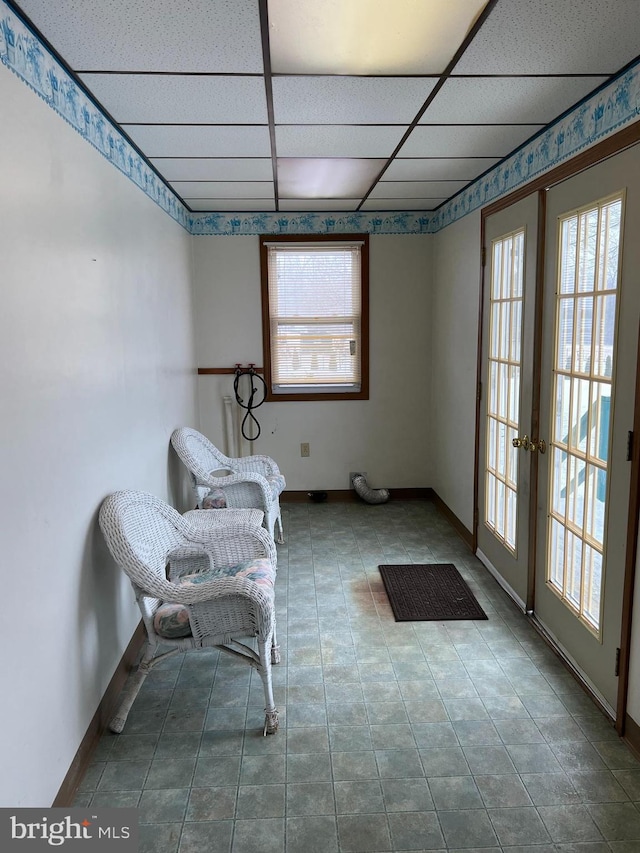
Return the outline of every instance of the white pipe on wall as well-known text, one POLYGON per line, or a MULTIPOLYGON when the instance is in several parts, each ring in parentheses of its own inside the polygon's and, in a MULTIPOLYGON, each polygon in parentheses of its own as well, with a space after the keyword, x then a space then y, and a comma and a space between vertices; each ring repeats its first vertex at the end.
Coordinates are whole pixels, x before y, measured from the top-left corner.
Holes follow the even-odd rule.
POLYGON ((224 404, 225 437, 226 445, 225 449, 226 455, 233 458, 238 456, 236 440, 236 428, 233 405, 233 401, 231 396, 226 395, 223 399, 224 404))

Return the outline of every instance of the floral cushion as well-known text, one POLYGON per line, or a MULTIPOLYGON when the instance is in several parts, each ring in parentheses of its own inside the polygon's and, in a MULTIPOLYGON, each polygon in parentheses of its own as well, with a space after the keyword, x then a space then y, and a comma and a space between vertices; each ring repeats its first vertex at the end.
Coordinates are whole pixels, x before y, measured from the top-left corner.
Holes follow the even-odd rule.
POLYGON ((236 577, 240 577, 253 581, 261 586, 273 588, 275 581, 275 572, 270 560, 266 558, 257 558, 232 567, 216 568, 206 571, 185 575, 180 578, 180 585, 193 586, 217 579, 236 577))
MULTIPOLYGON (((234 577, 240 577, 253 581, 269 594, 273 595, 275 580, 275 570, 268 558, 257 558, 231 567, 219 568, 182 576, 179 580, 180 585, 189 586, 195 586, 213 580, 234 577)), ((159 636, 169 639, 187 637, 191 635, 188 610, 186 606, 179 604, 167 602, 160 605, 154 616, 154 629, 159 636)))
POLYGON ((220 488, 213 488, 202 498, 201 505, 202 509, 223 509, 227 507, 227 502, 224 490, 220 488))
POLYGON ((153 623, 155 632, 160 636, 169 639, 175 639, 191 636, 191 631, 188 611, 186 607, 180 604, 170 603, 164 603, 155 611, 153 623))

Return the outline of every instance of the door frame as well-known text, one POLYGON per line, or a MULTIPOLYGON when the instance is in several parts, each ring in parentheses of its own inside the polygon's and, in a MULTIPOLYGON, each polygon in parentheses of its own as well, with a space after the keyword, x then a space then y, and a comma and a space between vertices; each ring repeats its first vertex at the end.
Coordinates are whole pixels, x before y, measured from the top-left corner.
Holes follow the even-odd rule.
MULTIPOLYGON (((476 392, 472 551, 476 553, 479 518, 479 501, 481 449, 479 445, 480 421, 482 415, 481 388, 484 304, 487 281, 487 273, 485 239, 486 219, 527 196, 538 193, 538 232, 537 267, 535 281, 534 349, 533 354, 534 376, 532 410, 532 436, 538 437, 540 401, 540 379, 542 352, 542 306, 544 275, 547 189, 607 159, 640 142, 640 121, 626 127, 491 204, 481 210, 480 245, 481 249, 476 392)), ((636 552, 639 536, 638 516, 640 507, 640 341, 639 337, 634 424, 634 440, 631 464, 631 477, 624 577, 624 593, 620 647, 618 694, 615 727, 621 737, 625 731, 633 602, 636 568, 636 552)), ((600 705, 597 699, 559 649, 541 628, 534 616, 535 592, 537 485, 537 454, 533 454, 531 474, 532 486, 529 517, 529 568, 527 584, 526 614, 531 617, 532 624, 559 656, 595 702, 600 705)))
POLYGON ((633 432, 631 461, 629 509, 628 513, 626 554, 625 565, 619 670, 616 728, 620 736, 624 736, 627 722, 626 709, 628 692, 632 618, 636 568, 636 558, 639 536, 640 488, 640 330, 639 328, 636 374, 633 432))

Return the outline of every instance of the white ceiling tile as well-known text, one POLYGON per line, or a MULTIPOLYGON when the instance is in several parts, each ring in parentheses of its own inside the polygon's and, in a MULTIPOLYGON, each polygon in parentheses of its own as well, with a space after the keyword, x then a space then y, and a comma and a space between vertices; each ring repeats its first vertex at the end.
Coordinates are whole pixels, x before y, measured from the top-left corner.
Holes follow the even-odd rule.
POLYGON ((275 202, 265 199, 215 199, 184 198, 184 202, 193 210, 198 211, 226 211, 230 212, 241 211, 275 211, 275 202))
POLYGON ((173 188, 181 197, 198 198, 245 199, 274 198, 274 189, 273 182, 266 181, 262 182, 249 181, 245 182, 235 181, 218 181, 214 182, 206 181, 195 182, 191 181, 177 181, 172 183, 173 188))
POLYGON ((262 73, 263 65, 258 3, 253 0, 193 0, 178 3, 173 0, 102 0, 95 2, 78 0, 20 0, 20 7, 74 69, 86 70, 262 73))
POLYGON ((276 127, 276 142, 278 157, 341 157, 374 158, 389 157, 407 129, 403 126, 364 126, 286 125, 276 127))
POLYGON ((285 73, 356 74, 422 74, 441 73, 450 61, 487 0, 375 0, 315 0, 311 2, 296 0, 268 0, 272 65, 274 72, 285 73))
POLYGON ((271 151, 268 127, 227 127, 147 125, 131 125, 126 128, 128 134, 148 157, 271 157, 271 151))
POLYGON ((311 76, 307 77, 274 77, 273 82, 274 116, 276 124, 356 124, 365 123, 378 124, 387 123, 410 124, 435 86, 437 80, 433 78, 384 78, 311 76))
POLYGON ((451 126, 419 126, 414 129, 401 149, 400 154, 405 157, 443 157, 450 156, 457 157, 488 156, 501 157, 505 156, 540 129, 540 125, 512 126, 471 126, 467 127, 451 126))
POLYGON ((527 123, 546 124, 598 87, 607 78, 601 77, 554 78, 526 77, 514 78, 473 77, 469 78, 448 78, 420 120, 420 124, 527 123))
POLYGON ((455 68, 455 74, 556 74, 563 73, 612 74, 638 55, 640 43, 640 5, 637 0, 500 0, 455 68))
POLYGON ((262 77, 188 75, 156 75, 84 74, 80 77, 97 99, 119 123, 183 123, 266 124, 268 120, 264 82, 262 77))
POLYGON ((355 211, 360 203, 360 198, 354 199, 340 199, 332 198, 328 199, 310 198, 303 199, 280 199, 279 204, 279 209, 283 211, 296 211, 300 212, 311 211, 355 211))
POLYGON ((270 158, 170 158, 152 158, 151 161, 155 168, 169 181, 203 181, 230 180, 251 181, 272 180, 273 176, 272 162, 270 158))
POLYGON ((387 199, 372 199, 370 196, 362 205, 361 210, 366 211, 379 211, 381 212, 393 210, 432 210, 448 199, 446 198, 429 198, 425 199, 411 198, 387 199))
MULTIPOLYGON (((274 210, 272 155, 262 69, 259 0, 18 0, 17 4, 71 67, 81 72, 84 84, 195 210, 274 210)), ((289 0, 269 0, 277 152, 281 166, 278 182, 283 210, 353 210, 379 173, 436 84, 432 76, 443 71, 487 0, 289 0)), ((390 167, 363 206, 363 210, 431 210, 512 151, 638 54, 640 42, 640 0, 498 0, 476 37, 390 167)))
POLYGON ((376 198, 380 199, 387 198, 413 197, 418 198, 449 197, 456 193, 469 182, 463 181, 383 181, 378 183, 371 193, 370 198, 376 198))
POLYGON ((385 164, 386 159, 298 158, 279 158, 277 167, 278 175, 278 191, 281 198, 342 198, 363 197, 385 164))
POLYGON ((396 158, 384 173, 384 180, 458 180, 469 181, 481 174, 493 165, 498 162, 500 158, 438 158, 412 159, 400 159, 396 158))

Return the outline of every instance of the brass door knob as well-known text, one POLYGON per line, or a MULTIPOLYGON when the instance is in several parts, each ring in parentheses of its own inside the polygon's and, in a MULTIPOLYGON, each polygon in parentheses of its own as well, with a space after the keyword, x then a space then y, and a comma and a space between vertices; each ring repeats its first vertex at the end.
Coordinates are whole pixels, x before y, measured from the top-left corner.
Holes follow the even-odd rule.
POLYGON ((525 451, 529 449, 530 441, 526 434, 521 438, 517 437, 512 440, 512 444, 514 448, 523 448, 525 451))
POLYGON ((546 443, 543 438, 536 441, 532 439, 529 443, 529 449, 532 453, 538 451, 543 455, 546 451, 546 443))

